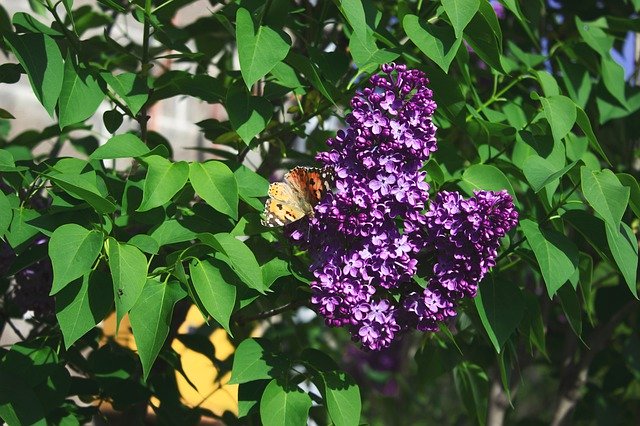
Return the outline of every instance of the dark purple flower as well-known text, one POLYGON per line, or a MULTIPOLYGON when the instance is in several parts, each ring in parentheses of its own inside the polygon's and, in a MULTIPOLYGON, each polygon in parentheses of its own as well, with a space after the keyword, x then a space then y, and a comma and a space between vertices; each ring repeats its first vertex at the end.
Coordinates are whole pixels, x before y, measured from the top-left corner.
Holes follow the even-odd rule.
POLYGON ((301 235, 309 235, 309 241, 297 242, 308 248, 314 261, 311 267, 316 279, 311 286, 313 291, 312 302, 330 325, 349 327, 353 337, 366 347, 375 350, 388 346, 400 330, 398 305, 389 290, 398 290, 411 281, 417 266, 416 256, 425 243, 421 213, 427 204, 429 188, 420 169, 431 153, 436 150, 435 127, 430 119, 436 106, 427 85, 428 81, 421 71, 408 69, 403 65, 388 64, 382 67, 383 74, 371 76, 370 86, 357 93, 351 102, 352 112, 345 118, 349 126, 327 142, 332 150, 318 154, 318 160, 334 170, 336 191, 328 194, 315 208, 315 216, 308 222, 309 230, 300 233, 298 225, 290 228, 289 233, 298 240, 301 235), (398 223, 404 223, 404 231, 398 231, 398 223))
POLYGON ((438 328, 437 323, 455 315, 455 302, 462 297, 475 297, 478 284, 495 263, 501 238, 517 224, 518 215, 510 195, 504 190, 500 192, 484 191, 476 191, 474 197, 465 200, 458 192, 442 192, 432 201, 426 214, 427 239, 426 250, 434 253, 435 257, 432 276, 422 294, 411 294, 404 302, 404 308, 415 316, 414 320, 418 329, 434 331, 438 328))
POLYGON ((514 225, 517 217, 507 193, 478 192, 475 197, 465 200, 456 193, 442 193, 430 206, 426 173, 420 170, 437 147, 432 116, 436 107, 424 73, 417 70, 407 70, 404 65, 387 64, 382 67, 383 73, 371 77, 369 87, 357 92, 351 102, 352 112, 346 116, 347 128, 328 141, 329 151, 319 153, 316 159, 334 171, 335 191, 327 194, 315 207, 313 218, 290 225, 285 229, 293 242, 308 250, 312 261, 310 268, 314 275, 311 302, 329 325, 347 327, 354 339, 370 350, 380 350, 389 346, 403 330, 413 327, 422 330, 435 330, 439 321, 455 316, 455 301, 462 296, 474 296, 479 281, 494 263, 500 238, 514 225), (423 251, 434 254, 433 272, 426 289, 421 289, 412 279, 417 272, 418 256, 423 251))

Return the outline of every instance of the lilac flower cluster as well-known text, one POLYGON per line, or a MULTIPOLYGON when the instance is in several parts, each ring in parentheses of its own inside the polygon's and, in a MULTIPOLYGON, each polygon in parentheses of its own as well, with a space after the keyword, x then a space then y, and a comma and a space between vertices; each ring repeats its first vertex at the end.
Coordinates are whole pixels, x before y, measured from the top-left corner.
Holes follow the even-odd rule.
POLYGON ((476 191, 474 197, 464 200, 458 192, 439 192, 426 213, 427 245, 426 250, 434 255, 433 275, 422 293, 415 292, 408 295, 403 304, 407 312, 413 314, 413 325, 420 331, 434 331, 438 329, 437 323, 457 315, 454 309, 456 300, 466 297, 475 297, 478 284, 495 263, 501 238, 518 223, 518 214, 514 207, 511 196, 505 190, 496 193, 489 191, 476 191))
MULTIPOLYGON (((454 234, 438 231, 445 216, 439 215, 443 202, 435 202, 426 215, 429 185, 425 182, 426 173, 421 170, 424 163, 437 148, 432 116, 436 106, 425 74, 417 70, 407 70, 404 65, 382 65, 382 73, 371 77, 370 86, 356 93, 351 103, 352 112, 345 117, 349 127, 327 142, 331 149, 318 155, 318 160, 334 171, 335 191, 326 195, 314 208, 314 216, 306 223, 295 223, 286 230, 293 241, 306 247, 313 261, 312 303, 330 326, 348 327, 354 339, 360 341, 365 348, 376 350, 388 347, 400 332, 410 327, 429 329, 424 324, 435 318, 454 315, 453 302, 457 296, 471 294, 471 289, 492 264, 499 239, 510 226, 491 223, 494 217, 503 214, 504 207, 512 201, 501 194, 481 193, 464 204, 471 210, 478 209, 477 225, 456 224, 454 234), (459 262, 439 257, 434 269, 434 282, 441 279, 449 280, 428 286, 430 293, 419 296, 420 287, 412 280, 417 271, 418 255, 426 250, 443 250, 448 237, 453 250, 442 255, 458 256, 455 250, 466 249, 470 244, 463 241, 465 237, 471 238, 474 245, 492 241, 472 258, 465 257, 459 262), (482 274, 455 276, 454 272, 470 265, 480 259, 482 274), (439 307, 433 315, 429 314, 434 306, 439 307), (483 216, 490 211, 490 218, 483 216)), ((450 220, 463 220, 462 214, 450 220)))

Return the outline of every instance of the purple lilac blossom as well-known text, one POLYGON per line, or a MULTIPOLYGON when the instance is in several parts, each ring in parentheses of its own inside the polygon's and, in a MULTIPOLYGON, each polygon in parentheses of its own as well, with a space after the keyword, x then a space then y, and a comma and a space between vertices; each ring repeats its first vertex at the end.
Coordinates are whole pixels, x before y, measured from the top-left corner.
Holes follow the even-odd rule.
POLYGON ((506 17, 506 13, 504 5, 497 0, 491 0, 491 2, 490 3, 498 19, 503 19, 506 17))
POLYGON ((433 274, 423 292, 410 294, 404 301, 404 308, 414 315, 415 327, 423 331, 434 331, 438 329, 437 323, 456 315, 454 308, 457 300, 463 297, 475 297, 479 282, 494 265, 501 238, 518 223, 518 214, 514 207, 512 197, 504 190, 499 192, 485 191, 476 191, 473 197, 464 200, 458 192, 440 192, 430 204, 426 217, 427 239, 426 251, 434 253, 435 261, 433 268, 433 274))
POLYGON ((407 70, 404 65, 389 64, 382 67, 383 73, 371 77, 370 86, 356 93, 351 103, 352 111, 345 119, 349 126, 327 142, 332 150, 318 154, 318 160, 334 170, 336 191, 329 194, 315 206, 315 217, 310 219, 308 232, 290 231, 293 237, 310 236, 308 247, 313 261, 311 269, 316 278, 312 285, 312 302, 329 325, 348 327, 353 337, 367 348, 377 350, 388 347, 400 330, 398 305, 391 295, 410 283, 417 266, 416 254, 425 246, 424 225, 426 220, 421 213, 426 207, 429 186, 425 181, 426 174, 420 170, 423 164, 436 149, 435 130, 431 117, 436 107, 424 73, 417 70, 407 70), (397 221, 404 223, 404 231, 398 230, 397 221))
POLYGON ((429 187, 421 168, 436 149, 435 128, 431 118, 436 107, 425 73, 417 70, 407 70, 404 65, 382 65, 382 73, 371 77, 370 86, 356 93, 351 103, 352 111, 346 118, 348 126, 327 142, 331 150, 317 154, 317 159, 334 172, 335 191, 326 195, 314 208, 314 217, 288 226, 285 230, 293 241, 309 251, 312 262, 310 269, 314 275, 311 302, 329 325, 348 328, 354 340, 371 350, 380 350, 390 346, 400 333, 410 327, 433 331, 435 322, 455 316, 454 303, 457 298, 474 295, 478 282, 494 262, 499 240, 513 224, 505 218, 517 220, 511 199, 507 193, 478 192, 472 199, 465 200, 455 193, 445 193, 428 207, 429 187), (412 279, 417 272, 418 254, 425 251, 436 251, 433 276, 424 292, 412 279))

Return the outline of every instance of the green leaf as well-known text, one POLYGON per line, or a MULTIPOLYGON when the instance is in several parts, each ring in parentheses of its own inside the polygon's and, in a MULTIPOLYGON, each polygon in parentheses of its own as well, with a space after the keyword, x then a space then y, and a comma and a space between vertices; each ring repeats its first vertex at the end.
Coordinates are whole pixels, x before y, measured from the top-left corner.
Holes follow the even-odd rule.
POLYGON ((269 181, 255 172, 243 165, 240 165, 234 172, 237 182, 239 195, 244 198, 266 197, 268 192, 269 181))
POLYGON ((31 33, 22 35, 6 34, 5 39, 27 73, 33 91, 50 116, 52 116, 62 88, 64 69, 63 59, 56 43, 51 37, 40 33, 31 33))
POLYGON ((367 25, 366 14, 361 0, 342 0, 340 3, 340 8, 342 13, 345 17, 355 33, 364 34, 371 31, 371 28, 367 25))
POLYGON ((411 40, 425 55, 436 63, 444 72, 448 72, 449 67, 455 56, 462 42, 462 38, 456 38, 450 26, 438 26, 426 23, 421 23, 416 15, 406 14, 403 20, 403 27, 408 36, 411 40))
POLYGON ((606 231, 607 241, 613 257, 621 272, 630 290, 634 297, 638 298, 636 278, 638 263, 638 243, 634 232, 625 223, 621 222, 618 227, 614 227, 608 224, 606 226, 606 231))
POLYGON ((231 376, 228 384, 238 384, 245 383, 257 380, 277 378, 281 377, 288 362, 282 355, 275 352, 267 340, 261 339, 248 338, 241 342, 235 351, 231 376))
POLYGON ((116 205, 102 195, 97 186, 98 185, 95 173, 90 172, 81 174, 65 173, 60 173, 45 175, 56 185, 75 198, 85 201, 97 211, 101 213, 113 213, 116 209, 116 205))
POLYGON ((584 166, 581 169, 581 188, 584 196, 589 204, 604 220, 609 225, 617 228, 627 207, 630 195, 630 189, 622 185, 614 173, 610 170, 594 171, 584 166))
POLYGON ((531 185, 532 189, 537 193, 545 186, 548 178, 554 174, 557 170, 553 163, 535 154, 528 157, 524 162, 522 170, 525 176, 531 185))
POLYGON ((88 157, 93 160, 140 157, 150 153, 149 149, 140 138, 131 133, 124 133, 126 134, 115 135, 108 140, 105 144, 100 146, 88 157))
POLYGON ((563 285, 558 292, 558 297, 563 310, 571 328, 578 337, 581 337, 582 331, 582 310, 575 290, 569 285, 563 285))
POLYGON ((586 68, 578 64, 563 60, 558 61, 560 68, 562 77, 569 97, 574 100, 579 108, 585 108, 589 98, 592 89, 591 76, 586 68))
POLYGON ((356 426, 360 424, 361 408, 361 399, 359 387, 352 378, 345 373, 336 371, 329 371, 321 374, 324 385, 323 394, 329 415, 334 425, 339 426, 356 426))
POLYGON ((488 398, 489 390, 488 378, 484 370, 479 366, 465 361, 455 366, 453 372, 454 382, 458 395, 463 402, 470 417, 476 420, 477 424, 485 426, 487 415, 488 398))
POLYGON ((187 182, 189 174, 189 166, 187 162, 182 161, 174 163, 158 155, 151 155, 144 158, 146 164, 148 169, 143 188, 143 198, 140 206, 136 211, 141 212, 149 210, 153 208, 161 206, 171 200, 174 195, 183 188, 187 182))
POLYGON ((48 424, 45 418, 45 414, 42 405, 32 387, 21 377, 13 372, 8 368, 0 365, 0 418, 10 426, 18 425, 45 426, 48 424))
POLYGON ((590 145, 592 149, 596 152, 610 165, 611 164, 606 155, 602 149, 598 141, 596 136, 593 131, 590 121, 587 115, 583 109, 579 107, 576 108, 577 112, 576 123, 580 127, 587 137, 590 145))
POLYGON ((273 114, 273 105, 266 99, 262 97, 250 96, 248 92, 242 88, 234 84, 229 90, 225 104, 231 124, 242 140, 248 145, 254 137, 264 130, 266 126, 273 114))
POLYGON ((13 211, 10 204, 9 200, 5 194, 0 190, 0 238, 2 238, 8 230, 12 220, 13 216, 13 211))
POLYGON ((500 0, 502 4, 503 4, 513 13, 523 25, 527 30, 528 26, 528 21, 522 11, 519 4, 518 0, 500 0))
POLYGON ((486 63, 494 69, 502 73, 506 73, 501 63, 502 45, 502 37, 499 25, 495 13, 488 1, 481 1, 479 9, 471 21, 466 27, 464 31, 464 38, 477 55, 486 63))
POLYGON ((633 211, 636 217, 640 218, 640 186, 637 181, 636 178, 629 174, 625 173, 617 173, 616 175, 620 181, 623 185, 629 187, 630 191, 630 196, 629 205, 633 211))
POLYGON ((197 234, 184 226, 177 220, 171 219, 161 223, 156 229, 154 229, 150 236, 156 241, 160 247, 165 245, 178 243, 188 241, 194 239, 197 234))
POLYGON ((553 96, 560 95, 560 92, 558 84, 555 79, 551 74, 546 71, 540 70, 534 72, 543 90, 544 94, 548 97, 553 96))
POLYGON ((357 67, 361 69, 367 69, 372 66, 376 67, 381 64, 395 60, 400 55, 397 53, 387 51, 383 49, 379 49, 374 38, 373 33, 369 32, 365 36, 358 32, 354 32, 351 37, 349 44, 349 49, 352 56, 357 67))
POLYGON ((609 56, 601 57, 601 75, 604 85, 607 90, 622 106, 626 106, 625 85, 625 72, 623 67, 615 61, 609 56))
POLYGON ((120 321, 124 316, 134 305, 140 296, 147 279, 147 258, 139 249, 131 245, 121 243, 112 238, 107 239, 108 247, 107 253, 109 266, 112 277, 115 300, 117 325, 116 326, 116 331, 119 327, 120 321))
POLYGON ((576 26, 583 40, 593 49, 602 55, 608 55, 614 43, 614 38, 606 34, 602 28, 603 26, 606 27, 606 21, 602 18, 595 21, 587 22, 582 21, 577 15, 575 19, 576 26))
POLYGON ((53 270, 53 281, 50 295, 55 294, 61 290, 68 284, 74 280, 84 275, 90 271, 101 250, 103 242, 103 237, 100 232, 93 230, 91 231, 81 226, 74 224, 65 224, 55 230, 51 236, 48 248, 49 256, 51 259, 53 270))
POLYGON ((214 235, 210 234, 200 234, 199 237, 202 242, 214 248, 222 255, 220 259, 229 265, 247 286, 263 293, 268 289, 263 283, 262 271, 252 251, 244 243, 228 233, 219 233, 214 235))
POLYGON ((554 230, 543 230, 534 222, 528 219, 524 219, 520 224, 522 230, 528 242, 532 249, 537 260, 544 279, 550 299, 558 290, 573 274, 578 266, 578 251, 574 243, 569 240, 566 236, 554 230))
POLYGON ((158 242, 152 237, 148 235, 144 234, 139 234, 132 236, 127 243, 134 246, 138 248, 142 251, 149 254, 157 254, 159 250, 160 246, 158 242))
POLYGON ((266 287, 270 287, 278 278, 292 275, 289 269, 289 263, 282 259, 276 257, 261 266, 263 278, 266 287))
POLYGON ((11 113, 6 110, 2 108, 0 108, 0 119, 8 120, 12 119, 16 119, 15 118, 11 113))
POLYGON ((254 24, 250 12, 246 9, 241 7, 237 9, 236 20, 236 36, 239 60, 242 75, 248 89, 250 89, 253 84, 268 73, 281 61, 287 56, 290 48, 290 40, 286 40, 282 35, 267 26, 259 26, 256 32, 254 29, 254 24))
POLYGON ((456 38, 460 39, 463 31, 477 12, 480 5, 480 0, 442 0, 442 5, 449 18, 454 29, 456 38))
POLYGON ((316 66, 306 57, 291 51, 287 56, 286 62, 299 71, 321 94, 333 104, 335 105, 333 90, 331 85, 325 85, 326 80, 319 74, 316 66))
POLYGON ((109 276, 101 272, 93 271, 68 285, 56 295, 56 316, 63 335, 65 346, 68 350, 71 345, 95 326, 107 315, 112 306, 113 300, 113 291, 109 276))
POLYGON ((559 141, 567 135, 571 130, 576 122, 577 117, 576 106, 574 102, 566 96, 559 95, 545 98, 541 96, 539 99, 542 105, 545 118, 546 118, 550 125, 553 136, 556 141, 559 141))
MULTIPOLYGON (((292 67, 283 62, 280 62, 271 70, 271 74, 275 77, 275 81, 279 84, 292 89, 298 89, 302 88, 302 84, 295 71, 292 67)), ((300 93, 301 95, 304 91, 297 92, 296 90, 296 94, 300 93)))
POLYGON ((476 164, 469 167, 464 171, 460 185, 469 195, 472 195, 473 191, 477 189, 486 190, 499 191, 505 188, 515 200, 515 192, 510 182, 501 170, 491 165, 476 164))
POLYGON ((88 73, 86 69, 75 65, 70 55, 65 62, 64 71, 64 76, 59 101, 59 125, 61 129, 69 125, 81 122, 92 116, 98 108, 105 96, 97 82, 92 75, 88 73))
MULTIPOLYGON (((23 32, 40 33, 55 37, 64 35, 62 33, 54 29, 49 27, 27 13, 22 12, 18 12, 13 15, 11 22, 19 32, 23 32)), ((34 0, 28 0, 33 4, 34 0)))
POLYGON ((214 259, 200 260, 196 259, 191 263, 190 270, 190 274, 196 292, 202 304, 209 314, 231 335, 229 321, 235 305, 236 297, 236 288, 231 282, 229 275, 224 273, 227 266, 221 262, 214 259))
POLYGON ((607 249, 608 246, 606 237, 605 224, 603 220, 588 212, 583 210, 567 210, 562 214, 562 218, 580 233, 604 260, 611 260, 611 255, 607 249))
POLYGON ((29 224, 28 221, 38 218, 40 214, 33 210, 22 207, 18 208, 14 208, 12 216, 13 216, 9 230, 6 234, 8 243, 14 248, 17 248, 35 236, 39 232, 37 228, 29 224))
POLYGON ((521 291, 518 286, 510 282, 496 281, 491 274, 480 285, 478 289, 478 295, 474 300, 482 323, 496 351, 500 353, 502 348, 507 340, 518 326, 523 316, 525 305, 524 299, 521 291))
POLYGON ((311 398, 296 386, 292 386, 286 389, 282 386, 274 379, 269 383, 265 389, 260 402, 260 415, 262 423, 266 426, 288 426, 303 425, 307 424, 308 413, 312 403, 311 398))
POLYGON ((196 193, 212 207, 236 220, 238 217, 238 187, 234 173, 229 168, 227 165, 219 161, 210 161, 202 163, 193 162, 189 165, 189 179, 196 193))
POLYGON ((531 293, 523 293, 524 295, 526 310, 525 308, 524 317, 521 323, 521 327, 527 327, 524 331, 528 336, 529 343, 532 353, 533 351, 533 346, 537 347, 540 352, 546 356, 547 352, 546 351, 545 328, 539 303, 538 297, 531 293))
POLYGON ((575 161, 559 170, 557 168, 552 162, 536 155, 530 155, 525 161, 522 169, 527 179, 536 193, 537 193, 543 188, 563 176, 579 162, 575 161))
POLYGON ((122 99, 129 108, 132 114, 137 115, 147 101, 148 97, 149 89, 147 85, 141 77, 135 73, 124 73, 116 75, 106 72, 99 74, 107 83, 122 99))
POLYGON ((177 282, 166 283, 150 279, 146 281, 138 300, 132 308, 129 315, 131 326, 142 365, 144 381, 148 378, 151 368, 161 349, 168 335, 174 306, 177 302, 187 295, 177 282))
POLYGON ((102 118, 106 129, 109 133, 113 134, 119 129, 123 122, 123 115, 116 108, 111 110, 106 110, 103 114, 102 118))

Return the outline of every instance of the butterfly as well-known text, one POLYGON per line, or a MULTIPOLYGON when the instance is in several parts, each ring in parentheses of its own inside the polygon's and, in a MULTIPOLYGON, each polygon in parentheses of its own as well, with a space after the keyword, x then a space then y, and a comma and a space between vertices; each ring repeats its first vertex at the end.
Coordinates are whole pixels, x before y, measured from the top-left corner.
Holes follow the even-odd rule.
POLYGON ((313 217, 313 208, 324 196, 331 187, 332 175, 329 169, 306 167, 296 167, 284 175, 284 181, 272 183, 269 187, 268 194, 269 198, 266 202, 262 222, 263 226, 270 227, 285 226, 306 216, 313 217))

